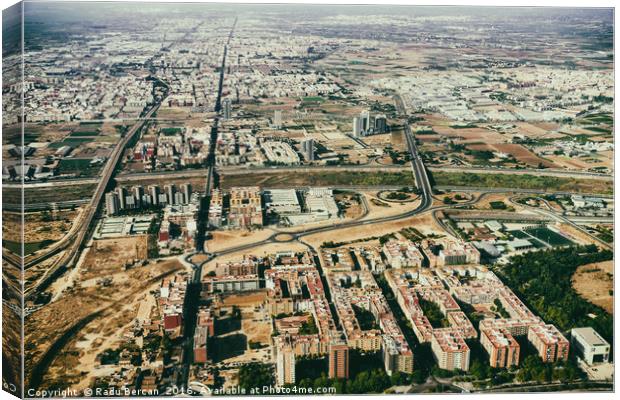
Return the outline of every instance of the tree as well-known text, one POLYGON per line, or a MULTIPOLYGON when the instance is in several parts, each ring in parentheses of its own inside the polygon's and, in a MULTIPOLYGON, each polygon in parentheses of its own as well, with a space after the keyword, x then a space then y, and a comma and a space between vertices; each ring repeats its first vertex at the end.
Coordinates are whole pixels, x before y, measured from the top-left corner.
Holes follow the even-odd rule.
POLYGON ((242 365, 239 369, 239 386, 248 391, 252 388, 256 387, 260 387, 273 385, 274 381, 274 375, 272 369, 268 364, 254 363, 242 365))
POLYGON ((488 378, 489 376, 489 367, 486 363, 480 362, 482 361, 475 359, 471 364, 469 371, 476 379, 480 380, 484 380, 488 378))

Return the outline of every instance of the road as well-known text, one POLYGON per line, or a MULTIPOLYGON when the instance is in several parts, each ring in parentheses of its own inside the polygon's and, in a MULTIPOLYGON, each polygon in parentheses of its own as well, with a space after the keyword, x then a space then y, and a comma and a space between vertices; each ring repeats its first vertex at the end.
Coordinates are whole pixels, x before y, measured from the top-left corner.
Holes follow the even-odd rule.
MULTIPOLYGON (((420 197, 421 201, 418 207, 402 214, 365 220, 362 221, 358 220, 347 222, 334 226, 333 225, 303 229, 293 232, 286 232, 290 235, 290 239, 285 241, 298 241, 303 237, 318 233, 338 230, 346 228, 369 225, 399 220, 417 215, 429 209, 432 203, 432 188, 425 168, 417 149, 416 143, 410 128, 406 125, 405 132, 407 141, 408 149, 411 155, 410 167, 415 179, 417 188, 420 192, 420 197)), ((265 240, 231 248, 212 254, 215 256, 219 256, 249 249, 268 243, 278 242, 276 237, 280 234, 278 232, 265 240)), ((402 106, 402 101, 399 110, 403 116, 406 116, 406 111, 402 106)))
MULTIPOLYGON (((106 189, 115 171, 119 161, 126 146, 137 132, 141 129, 148 118, 157 111, 161 103, 161 101, 152 106, 148 111, 127 133, 117 144, 103 169, 94 194, 90 202, 85 206, 83 211, 72 225, 68 233, 61 239, 46 249, 43 253, 24 261, 24 269, 29 268, 66 249, 66 251, 38 280, 25 291, 25 297, 28 298, 37 293, 47 285, 52 277, 62 268, 72 265, 90 230, 91 224, 101 202, 106 189)), ((7 252, 3 252, 4 259, 7 252)))
MULTIPOLYGON (((509 200, 511 204, 523 207, 532 211, 539 214, 549 217, 558 222, 567 224, 588 237, 597 243, 602 247, 613 251, 613 244, 608 243, 597 237, 589 232, 585 229, 568 218, 564 216, 557 213, 539 208, 529 206, 524 204, 518 203, 515 200, 512 196, 509 200)), ((542 199, 546 203, 548 207, 552 208, 551 207, 546 200, 542 199)))
MULTIPOLYGON (((184 306, 183 334, 183 339, 181 345, 183 351, 181 369, 178 378, 177 385, 183 389, 188 388, 189 375, 193 358, 193 339, 197 316, 198 308, 200 302, 201 284, 202 267, 208 260, 197 266, 194 267, 194 272, 188 286, 184 306)), ((205 194, 208 197, 214 184, 215 151, 218 133, 219 115, 221 108, 221 99, 224 80, 224 74, 228 49, 237 22, 237 18, 235 18, 226 43, 224 48, 219 79, 218 89, 214 111, 218 114, 215 118, 212 126, 209 153, 207 157, 207 180, 205 194)), ((201 237, 205 236, 203 231, 197 234, 197 251, 202 251, 201 237)), ((208 200, 204 203, 208 208, 208 200)), ((200 229, 205 229, 204 224, 200 229)), ((200 213, 204 213, 202 209, 200 213)))

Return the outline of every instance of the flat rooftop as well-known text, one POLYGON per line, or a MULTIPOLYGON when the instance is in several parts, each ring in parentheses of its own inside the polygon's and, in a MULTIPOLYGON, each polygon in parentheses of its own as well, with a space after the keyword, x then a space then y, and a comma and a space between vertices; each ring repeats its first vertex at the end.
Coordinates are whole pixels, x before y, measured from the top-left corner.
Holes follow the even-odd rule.
POLYGON ((578 335, 582 338, 589 344, 593 346, 601 346, 605 345, 606 346, 610 344, 602 338, 593 328, 589 327, 584 327, 582 328, 575 328, 570 332, 574 335, 578 335))

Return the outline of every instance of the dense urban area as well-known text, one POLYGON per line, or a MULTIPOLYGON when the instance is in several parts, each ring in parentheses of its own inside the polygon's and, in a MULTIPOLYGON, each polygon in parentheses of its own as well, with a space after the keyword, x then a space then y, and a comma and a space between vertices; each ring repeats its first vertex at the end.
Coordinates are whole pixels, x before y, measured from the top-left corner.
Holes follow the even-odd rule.
POLYGON ((613 9, 571 9, 183 4, 42 3, 21 4, 3 11, 2 166, 3 266, 3 389, 28 397, 91 396, 524 392, 613 390, 613 164, 614 148, 613 9))

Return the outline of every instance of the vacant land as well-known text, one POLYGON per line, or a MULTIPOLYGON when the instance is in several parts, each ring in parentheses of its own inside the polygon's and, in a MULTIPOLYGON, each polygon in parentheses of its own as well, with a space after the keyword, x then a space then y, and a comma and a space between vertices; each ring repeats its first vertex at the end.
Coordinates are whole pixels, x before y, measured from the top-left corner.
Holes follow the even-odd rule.
POLYGON ((124 267, 132 265, 136 260, 141 261, 146 259, 147 255, 147 247, 148 235, 139 235, 131 237, 126 237, 115 239, 94 240, 92 246, 88 251, 82 267, 83 280, 100 276, 104 274, 108 275, 123 271, 124 267))
POLYGON ((236 186, 251 186, 255 185, 272 188, 284 187, 327 186, 410 186, 415 184, 414 178, 410 172, 367 172, 344 171, 340 172, 306 172, 302 174, 294 172, 283 172, 259 174, 255 174, 221 175, 221 184, 223 188, 228 188, 236 186))
POLYGON ((538 190, 543 190, 551 192, 556 191, 566 191, 586 193, 594 193, 609 194, 613 193, 613 186, 612 182, 589 179, 580 179, 530 175, 480 174, 453 172, 433 172, 432 177, 436 185, 441 186, 476 187, 525 189, 538 190))
MULTIPOLYGON (((24 213, 24 254, 27 255, 47 246, 62 238, 70 228, 73 220, 77 217, 79 210, 77 211, 66 210, 62 211, 49 211, 30 213, 24 213)), ((21 235, 22 215, 18 213, 6 211, 3 214, 3 221, 6 227, 3 231, 3 247, 17 254, 21 254, 21 235)))
POLYGON ((274 231, 270 229, 261 229, 252 231, 242 230, 216 231, 212 231, 212 238, 207 241, 208 250, 212 252, 219 252, 231 248, 251 243, 263 241, 273 235, 274 231))
MULTIPOLYGON (((93 195, 96 184, 87 184, 65 185, 61 191, 58 187, 27 187, 24 191, 24 204, 32 204, 56 202, 69 201, 87 199, 93 195)), ((21 189, 14 187, 3 188, 3 202, 6 204, 21 204, 21 189)))
POLYGON ((611 314, 613 313, 613 260, 583 265, 578 268, 572 278, 572 286, 579 295, 592 303, 601 307, 611 314))
MULTIPOLYGON (((62 373, 64 383, 75 384, 81 380, 81 372, 63 370, 63 363, 69 362, 69 366, 76 366, 80 357, 87 354, 76 349, 63 353, 63 349, 74 347, 85 329, 96 333, 99 338, 110 336, 120 328, 131 321, 135 316, 134 310, 140 298, 159 285, 164 276, 183 269, 182 265, 177 259, 158 262, 126 271, 118 278, 114 277, 108 285, 97 284, 91 285, 76 285, 66 289, 64 294, 55 301, 28 316, 25 322, 26 348, 26 368, 33 374, 30 382, 34 385, 42 379, 48 382, 56 381, 62 373), (58 354, 66 354, 62 359, 58 358, 58 354), (72 356, 73 360, 65 359, 68 355, 72 356)), ((120 265, 125 258, 121 255, 116 259, 111 255, 104 264, 99 258, 99 268, 79 272, 78 283, 90 277, 95 280, 110 276, 106 263, 120 265)), ((93 364, 85 368, 94 368, 93 364)))
POLYGON ((404 228, 414 227, 424 234, 427 234, 443 232, 443 230, 434 220, 430 212, 422 215, 400 220, 374 224, 372 226, 372 230, 369 230, 368 226, 359 226, 339 229, 331 231, 317 233, 304 237, 304 242, 309 244, 317 249, 325 242, 342 242, 343 240, 350 241, 354 241, 372 237, 376 237, 396 232, 404 228))

